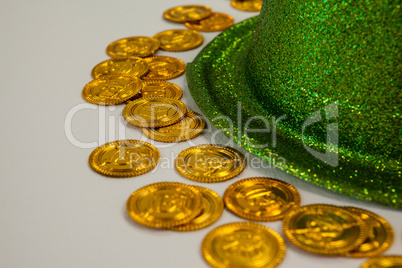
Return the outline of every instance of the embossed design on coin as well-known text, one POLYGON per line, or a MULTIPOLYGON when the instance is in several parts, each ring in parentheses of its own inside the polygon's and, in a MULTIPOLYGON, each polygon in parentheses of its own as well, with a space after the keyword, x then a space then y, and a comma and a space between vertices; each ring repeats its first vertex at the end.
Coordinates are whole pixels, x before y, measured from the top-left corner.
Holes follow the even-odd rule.
POLYGON ((175 78, 183 74, 185 70, 186 66, 184 62, 176 58, 165 56, 156 56, 152 57, 145 58, 143 59, 149 64, 149 73, 141 79, 148 80, 167 80, 175 78))
POLYGON ((239 10, 246 11, 255 12, 259 12, 261 9, 263 0, 231 0, 231 5, 237 9, 239 10))
POLYGON ((164 12, 164 17, 168 20, 175 22, 178 22, 183 23, 187 21, 201 20, 211 15, 212 11, 208 6, 196 5, 186 5, 184 6, 180 6, 169 9, 164 12))
POLYGON ((198 186, 193 186, 201 192, 202 196, 202 212, 196 217, 187 224, 172 227, 171 229, 177 231, 192 231, 201 229, 206 227, 212 224, 217 221, 220 217, 223 211, 224 205, 222 200, 218 194, 211 190, 207 188, 198 186))
POLYGON ((95 79, 101 76, 106 75, 129 75, 134 76, 141 77, 148 72, 149 68, 147 62, 140 58, 130 57, 131 58, 126 58, 110 59, 102 62, 98 64, 94 67, 92 71, 92 75, 95 79))
POLYGON ((362 268, 398 268, 402 267, 402 256, 387 255, 385 256, 380 256, 372 258, 365 262, 361 267, 362 268))
POLYGON ((169 98, 153 97, 143 98, 128 103, 123 110, 123 115, 126 121, 131 124, 136 126, 147 127, 160 127, 165 126, 176 123, 182 119, 185 115, 187 110, 185 105, 181 101, 169 98))
POLYGON ((276 266, 283 260, 286 250, 284 241, 281 236, 271 229, 267 227, 258 224, 247 222, 231 223, 217 227, 207 234, 202 243, 202 248, 203 256, 210 265, 214 267, 259 267, 272 268, 276 266))
POLYGON ((178 142, 183 141, 194 138, 201 133, 205 126, 205 122, 200 115, 192 111, 188 110, 185 117, 180 121, 174 124, 165 127, 155 128, 142 128, 142 132, 148 137, 155 140, 165 142, 178 142))
POLYGON ((195 30, 178 29, 176 30, 169 30, 158 33, 153 37, 160 41, 161 45, 161 49, 168 51, 183 51, 190 50, 197 47, 201 45, 203 41, 203 36, 195 30))
POLYGON ((232 148, 216 145, 206 144, 192 147, 182 151, 176 158, 175 162, 175 166, 178 172, 183 176, 191 180, 208 183, 225 181, 236 176, 243 171, 246 165, 244 155, 232 148))
POLYGON ((141 92, 141 97, 163 97, 177 99, 177 100, 181 99, 183 93, 180 87, 175 84, 166 81, 148 80, 143 83, 143 86, 141 92))
POLYGON ((315 204, 296 208, 288 213, 283 220, 283 230, 287 238, 296 246, 310 252, 319 254, 332 255, 336 255, 345 253, 355 248, 366 239, 368 232, 368 227, 360 218, 353 213, 339 207, 329 205, 315 204))
POLYGON ((394 236, 392 227, 385 219, 374 213, 360 208, 352 207, 343 207, 343 208, 357 215, 365 222, 368 227, 368 237, 356 248, 346 254, 352 257, 360 258, 377 256, 386 250, 391 246, 394 236))
POLYGON ((297 190, 290 184, 270 178, 257 177, 259 178, 249 178, 238 181, 227 188, 224 194, 224 200, 227 208, 235 214, 243 218, 254 221, 273 221, 281 219, 291 210, 300 204, 300 196, 297 190))
POLYGON ((137 77, 130 76, 124 75, 116 76, 118 75, 106 75, 96 79, 88 83, 83 89, 82 94, 85 100, 91 103, 102 105, 106 105, 117 104, 122 103, 136 95, 140 91, 142 87, 142 81, 137 77))
POLYGON ((233 17, 230 16, 226 14, 220 13, 213 13, 213 14, 206 18, 202 20, 196 21, 186 22, 185 25, 187 27, 194 30, 205 32, 221 31, 233 25, 234 21, 233 17))
POLYGON ((140 36, 135 37, 130 37, 117 40, 108 45, 106 51, 108 55, 114 58, 125 57, 144 57, 148 56, 152 54, 159 48, 160 44, 159 40, 150 37, 140 36))
POLYGON ((131 177, 143 174, 153 169, 159 161, 160 155, 158 150, 152 144, 137 140, 117 140, 119 141, 110 142, 96 148, 89 156, 89 164, 93 170, 103 175, 113 177, 131 177))
POLYGON ((149 227, 158 228, 171 228, 171 227, 188 223, 202 212, 202 196, 199 190, 192 186, 181 183, 173 182, 163 182, 161 183, 156 183, 140 188, 131 195, 127 201, 127 212, 132 219, 138 223, 149 227))

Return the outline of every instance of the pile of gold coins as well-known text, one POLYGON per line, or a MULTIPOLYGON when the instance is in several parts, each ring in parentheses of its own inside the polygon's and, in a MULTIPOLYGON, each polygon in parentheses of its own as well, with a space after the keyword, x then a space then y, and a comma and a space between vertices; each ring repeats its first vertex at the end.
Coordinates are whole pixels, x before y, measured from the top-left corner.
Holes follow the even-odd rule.
MULTIPOLYGON (((235 182, 226 189, 223 199, 227 209, 237 216, 252 221, 274 221, 283 219, 283 231, 287 239, 294 245, 306 251, 317 254, 362 258, 372 257, 381 254, 391 246, 394 236, 392 228, 388 222, 378 215, 363 209, 352 207, 340 207, 322 204, 313 204, 299 207, 301 200, 298 191, 289 184, 275 179, 258 177, 245 179, 235 182)), ((286 249, 282 237, 274 231, 262 225, 254 223, 234 223, 218 227, 210 232, 205 238, 202 245, 202 251, 206 260, 214 267, 242 267, 252 263, 256 265, 248 267, 273 267, 281 262, 284 257, 286 249)), ((402 257, 393 257, 394 263, 402 261, 402 257)))
MULTIPOLYGON (((136 223, 152 228, 179 231, 194 231, 211 225, 219 219, 225 207, 236 216, 251 221, 265 222, 283 220, 283 234, 292 244, 308 252, 317 254, 355 257, 375 257, 388 249, 392 243, 394 235, 390 224, 377 214, 359 208, 317 204, 301 206, 301 196, 292 185, 272 178, 258 177, 239 180, 230 185, 224 193, 223 198, 208 188, 176 182, 157 182, 135 190, 126 202, 127 213, 136 223)), ((202 45, 203 37, 198 31, 215 31, 225 29, 233 24, 233 17, 220 13, 214 13, 209 7, 193 5, 176 7, 165 11, 163 15, 166 19, 184 24, 188 29, 167 30, 150 37, 141 36, 124 38, 113 42, 107 46, 106 52, 111 58, 96 65, 92 71, 93 80, 83 88, 82 95, 86 101, 100 105, 125 104, 122 114, 127 123, 140 128, 143 134, 151 139, 163 142, 179 142, 194 138, 201 134, 206 124, 202 116, 188 109, 181 99, 183 92, 177 85, 166 81, 182 75, 185 71, 185 63, 176 58, 165 56, 151 56, 159 49, 170 51, 185 51, 202 45)), ((213 267, 274 267, 281 263, 286 253, 284 238, 273 230, 260 224, 248 222, 236 222, 217 227, 208 233, 202 243, 202 253, 206 261, 213 267)), ((205 183, 214 183, 229 180, 240 174, 246 168, 246 158, 241 152, 229 147, 210 144, 204 144, 185 149, 175 158, 175 168, 180 175, 190 180, 205 183)), ((110 142, 96 148, 89 156, 89 163, 92 169, 102 175, 121 178, 137 176, 148 172, 156 167, 160 159, 160 153, 156 147, 144 141, 129 139, 110 142)), ((383 267, 395 267, 402 264, 402 256, 382 256, 373 258, 363 264, 362 268, 383 267)), ((232 6, 242 10, 257 11, 261 8, 261 0, 232 0, 232 6)))

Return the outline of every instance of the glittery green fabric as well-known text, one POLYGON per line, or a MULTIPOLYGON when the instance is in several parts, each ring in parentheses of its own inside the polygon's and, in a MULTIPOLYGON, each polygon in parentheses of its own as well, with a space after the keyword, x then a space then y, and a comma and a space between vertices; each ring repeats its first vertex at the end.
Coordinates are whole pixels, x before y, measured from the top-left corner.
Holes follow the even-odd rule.
POLYGON ((400 109, 402 96, 400 92, 401 60, 399 45, 402 41, 400 27, 400 4, 396 1, 329 0, 323 1, 284 0, 280 1, 264 1, 260 16, 239 23, 222 33, 203 49, 193 62, 187 65, 187 80, 193 97, 200 108, 210 120, 228 136, 252 153, 272 163, 276 161, 278 167, 304 180, 328 189, 361 199, 380 203, 391 207, 402 208, 401 149, 401 122, 400 109), (326 161, 308 151, 307 147, 323 154, 328 150, 326 161), (265 132, 245 134, 247 129, 266 129, 265 132), (328 133, 337 133, 338 145, 334 145, 335 138, 328 139, 328 133), (261 117, 248 120, 256 115, 261 117), (304 127, 309 119, 311 124, 304 127))

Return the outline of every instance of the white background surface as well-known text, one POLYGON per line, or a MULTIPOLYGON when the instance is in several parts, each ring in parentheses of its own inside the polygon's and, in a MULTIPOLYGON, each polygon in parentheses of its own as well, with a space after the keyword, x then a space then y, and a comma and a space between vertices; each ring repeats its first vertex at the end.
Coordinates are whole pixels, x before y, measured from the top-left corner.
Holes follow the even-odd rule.
MULTIPOLYGON (((214 225, 200 231, 184 233, 153 230, 134 223, 126 216, 125 203, 130 194, 138 188, 151 183, 163 181, 175 181, 206 186, 214 190, 221 196, 228 186, 239 179, 255 176, 269 176, 281 179, 293 184, 300 192, 303 205, 313 203, 325 203, 363 207, 381 215, 391 223, 395 231, 395 242, 386 254, 402 254, 402 215, 400 211, 356 200, 326 191, 274 169, 252 168, 248 167, 238 178, 222 183, 205 185, 190 181, 180 176, 172 166, 166 169, 159 167, 151 173, 127 179, 115 179, 104 177, 92 171, 86 161, 94 146, 85 150, 72 144, 65 135, 65 120, 69 111, 77 105, 84 104, 91 108, 77 112, 72 120, 72 131, 76 139, 85 142, 104 143, 99 137, 105 135, 106 141, 118 139, 108 131, 131 138, 141 139, 141 131, 131 126, 123 132, 113 125, 113 120, 119 123, 123 104, 105 112, 108 119, 105 128, 99 125, 100 111, 96 105, 87 105, 81 96, 82 87, 91 80, 90 71, 95 64, 108 58, 104 50, 110 42, 124 37, 140 35, 151 36, 163 30, 186 27, 162 19, 163 11, 174 6, 184 4, 207 4, 215 11, 227 13, 233 16, 237 22, 257 14, 238 11, 231 7, 229 0, 201 0, 194 2, 186 0, 76 1, 16 1, 2 0, 0 9, 1 47, 0 81, 1 85, 0 112, 1 127, 0 156, 0 267, 166 267, 208 267, 202 257, 200 247, 203 237, 213 228, 226 223, 243 220, 226 211, 214 225)), ((359 267, 365 260, 313 255, 298 249, 287 241, 287 254, 280 268, 295 267, 359 267)), ((199 111, 189 93, 184 75, 171 81, 179 85, 184 91, 183 100, 191 110, 199 111)), ((185 142, 169 148, 161 148, 162 143, 155 143, 160 149, 162 158, 171 159, 190 144, 185 142)), ((177 57, 186 62, 192 61, 201 48, 186 52, 176 53, 159 51, 156 55, 168 55, 177 57)), ((210 143, 210 136, 206 134, 193 140, 194 144, 210 143)), ((264 224, 283 234, 280 221, 264 224)), ((203 33, 206 45, 218 33, 203 33)))

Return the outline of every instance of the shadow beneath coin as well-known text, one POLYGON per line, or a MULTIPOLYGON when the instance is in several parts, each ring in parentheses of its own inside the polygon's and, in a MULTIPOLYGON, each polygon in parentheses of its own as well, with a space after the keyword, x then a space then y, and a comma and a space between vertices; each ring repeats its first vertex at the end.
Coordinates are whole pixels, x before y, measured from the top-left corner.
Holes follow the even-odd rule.
MULTIPOLYGON (((307 254, 312 256, 311 257, 317 258, 317 262, 319 262, 318 259, 322 259, 319 261, 328 261, 328 258, 332 258, 330 259, 334 261, 337 259, 345 259, 345 257, 334 255, 325 255, 315 254, 308 251, 302 249, 294 245, 285 238, 284 238, 287 251, 293 253, 297 253, 295 254, 306 256, 307 254)), ((282 233, 281 236, 283 236, 282 233)), ((357 260, 359 259, 354 259, 357 260)))

